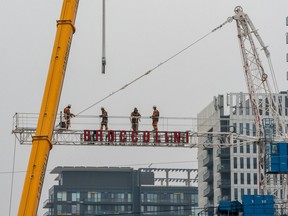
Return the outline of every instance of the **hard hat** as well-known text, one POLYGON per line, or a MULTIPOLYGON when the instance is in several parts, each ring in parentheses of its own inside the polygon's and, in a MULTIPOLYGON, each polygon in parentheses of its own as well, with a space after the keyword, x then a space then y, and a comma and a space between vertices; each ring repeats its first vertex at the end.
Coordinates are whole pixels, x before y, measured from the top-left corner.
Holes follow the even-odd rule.
POLYGON ((69 105, 67 107, 71 108, 71 104, 67 104, 69 105))
POLYGON ((155 104, 153 107, 154 108, 156 108, 155 104))

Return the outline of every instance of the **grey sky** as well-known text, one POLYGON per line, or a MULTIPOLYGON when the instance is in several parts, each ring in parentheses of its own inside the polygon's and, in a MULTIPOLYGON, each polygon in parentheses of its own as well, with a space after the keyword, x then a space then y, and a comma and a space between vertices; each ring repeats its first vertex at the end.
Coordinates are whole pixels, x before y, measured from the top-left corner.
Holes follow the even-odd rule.
MULTIPOLYGON (((285 35, 288 29, 285 25, 288 5, 288 0, 271 1, 267 0, 216 0, 106 0, 107 13, 106 22, 106 54, 107 60, 106 75, 101 75, 101 18, 101 0, 80 0, 76 22, 76 32, 73 38, 59 109, 70 103, 73 105, 72 112, 78 113, 159 64, 200 38, 225 21, 230 16, 234 16, 234 7, 240 4, 252 20, 269 49, 280 90, 287 90, 286 70, 288 72, 288 65, 285 61, 287 49, 285 35)), ((0 152, 0 191, 1 215, 8 215, 15 138, 11 133, 12 127, 12 118, 15 112, 39 113, 56 30, 56 21, 60 15, 62 0, 31 0, 27 1, 15 0, 0 0, 0 22, 1 30, 0 43, 1 75, 0 84, 1 112, 3 117, 1 121, 0 152)), ((129 115, 136 105, 143 116, 151 115, 153 104, 157 105, 162 116, 194 117, 212 100, 214 95, 241 91, 246 92, 246 86, 242 69, 240 54, 236 32, 236 23, 232 22, 209 36, 191 48, 124 90, 82 114, 99 114, 101 105, 106 107, 110 115, 129 115)), ((179 149, 91 147, 66 147, 56 146, 51 151, 47 170, 51 170, 56 166, 114 166, 144 164, 167 162, 176 162, 168 165, 162 164, 156 166, 190 167, 195 169, 198 163, 175 163, 181 161, 197 161, 194 149, 179 149)), ((16 151, 14 183, 11 215, 16 215, 21 194, 31 146, 22 146, 17 142, 16 151)), ((54 183, 54 177, 47 172, 38 213, 43 214, 42 203, 47 197, 48 190, 54 183)))

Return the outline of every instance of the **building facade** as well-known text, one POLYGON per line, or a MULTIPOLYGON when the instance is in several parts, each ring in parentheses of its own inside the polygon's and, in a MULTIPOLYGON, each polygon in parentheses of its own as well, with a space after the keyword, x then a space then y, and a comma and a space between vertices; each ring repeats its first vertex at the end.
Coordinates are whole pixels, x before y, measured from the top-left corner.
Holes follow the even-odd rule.
MULTIPOLYGON (((258 146, 252 141, 246 141, 256 136, 256 128, 254 122, 254 118, 248 94, 242 93, 229 93, 224 104, 224 95, 219 95, 205 108, 197 115, 198 123, 198 131, 216 133, 233 131, 240 136, 234 139, 232 145, 222 146, 222 140, 209 135, 199 139, 207 139, 200 142, 207 143, 198 149, 198 166, 199 182, 198 186, 199 208, 203 210, 203 215, 214 215, 216 208, 221 200, 231 201, 235 200, 242 202, 242 195, 255 195, 259 194, 258 187, 259 179, 258 164, 258 146)), ((280 116, 288 116, 288 101, 287 92, 282 92, 274 95, 281 103, 278 108, 280 116)), ((271 118, 271 113, 264 111, 264 107, 260 108, 260 112, 263 118, 271 118)), ((271 185, 278 187, 280 182, 279 176, 274 175, 272 179, 274 179, 271 185)), ((265 101, 265 96, 259 94, 257 99, 265 101)), ((287 125, 283 125, 283 129, 287 134, 287 125)), ((282 194, 272 194, 279 197, 282 194)), ((268 104, 263 103, 263 107, 268 104)), ((272 192, 268 188, 268 193, 272 192)), ((279 193, 282 193, 280 189, 279 193)))
POLYGON ((135 170, 131 168, 107 167, 57 167, 50 172, 58 175, 57 179, 58 183, 49 189, 49 199, 45 200, 44 207, 48 209, 44 216, 61 215, 86 216, 119 214, 122 215, 169 215, 190 216, 194 215, 198 207, 198 192, 197 187, 189 185, 196 179, 190 179, 190 172, 197 172, 197 169, 168 169, 146 168, 135 170), (176 179, 186 185, 178 186, 171 186, 171 182, 176 180, 169 177, 169 172, 187 172, 187 178, 176 179), (162 178, 156 178, 154 173, 158 171, 163 171, 167 174, 162 178), (163 184, 156 185, 156 181, 163 184))

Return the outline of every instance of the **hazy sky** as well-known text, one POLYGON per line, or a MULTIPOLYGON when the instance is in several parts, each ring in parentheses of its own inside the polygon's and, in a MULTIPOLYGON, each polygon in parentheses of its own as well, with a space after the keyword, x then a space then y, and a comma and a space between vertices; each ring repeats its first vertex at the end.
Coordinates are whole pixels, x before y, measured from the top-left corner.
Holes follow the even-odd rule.
MULTIPOLYGON (((230 16, 234 16, 234 8, 240 4, 250 17, 269 49, 280 90, 287 90, 286 72, 288 68, 286 61, 287 48, 285 35, 288 29, 285 25, 288 14, 288 0, 270 0, 217 0, 106 0, 106 54, 107 60, 106 75, 101 75, 102 0, 80 0, 76 22, 76 32, 73 38, 59 109, 71 102, 73 113, 78 113, 148 71, 219 26, 230 16)), ((1 121, 0 152, 0 191, 1 215, 9 215, 9 206, 14 152, 15 158, 13 195, 11 216, 17 214, 19 202, 30 152, 31 146, 23 146, 16 142, 12 132, 12 118, 15 113, 39 113, 56 30, 56 21, 60 15, 62 0, 0 0, 0 16, 1 32, 0 39, 1 75, 0 84, 1 112, 3 116, 1 121)), ((214 95, 240 91, 247 92, 242 68, 235 23, 234 21, 204 39, 183 53, 143 78, 83 114, 99 114, 101 105, 106 107, 110 115, 127 116, 136 105, 143 116, 149 116, 152 112, 152 105, 157 105, 162 116, 171 117, 194 117, 212 100, 214 95)), ((71 147, 55 146, 51 151, 38 212, 42 214, 48 210, 42 210, 42 204, 48 197, 48 189, 56 183, 49 173, 55 166, 119 166, 146 167, 153 162, 155 167, 174 167, 197 168, 195 149, 137 148, 103 147, 71 147)))

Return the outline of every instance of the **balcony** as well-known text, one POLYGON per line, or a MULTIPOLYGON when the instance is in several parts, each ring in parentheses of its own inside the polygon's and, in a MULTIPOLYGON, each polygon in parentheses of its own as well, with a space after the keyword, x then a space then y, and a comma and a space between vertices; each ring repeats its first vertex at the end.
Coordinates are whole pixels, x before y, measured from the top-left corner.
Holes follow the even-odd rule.
POLYGON ((210 155, 207 155, 203 160, 203 166, 207 166, 211 164, 212 164, 213 161, 210 155))
POLYGON ((227 180, 221 179, 217 181, 217 187, 222 188, 230 188, 231 186, 231 181, 227 179, 225 179, 227 180))
POLYGON ((228 148, 221 148, 217 149, 217 156, 223 158, 229 158, 230 156, 230 149, 228 148))
POLYGON ((131 204, 132 202, 132 200, 131 199, 113 198, 103 198, 99 199, 101 198, 95 199, 97 198, 93 198, 89 199, 85 199, 84 204, 93 204, 97 203, 104 204, 118 204, 120 203, 124 205, 127 204, 131 204))
POLYGON ((44 212, 43 216, 52 216, 52 215, 49 211, 45 213, 44 212))
POLYGON ((209 182, 209 181, 213 180, 213 175, 212 175, 210 170, 208 170, 204 173, 203 177, 203 181, 209 182))
POLYGON ((54 203, 54 200, 48 199, 46 200, 45 200, 43 204, 43 208, 52 208, 54 203))
POLYGON ((178 198, 177 200, 177 198, 173 199, 168 198, 166 199, 160 199, 146 200, 148 199, 141 200, 141 205, 154 205, 152 204, 156 205, 158 204, 169 205, 191 205, 191 200, 182 198, 178 198))
POLYGON ((220 172, 224 173, 229 172, 231 171, 231 167, 230 164, 226 163, 222 164, 218 164, 217 167, 217 171, 220 172))
POLYGON ((209 184, 205 190, 204 189, 203 196, 206 197, 211 197, 209 196, 213 195, 213 190, 211 186, 209 184))

